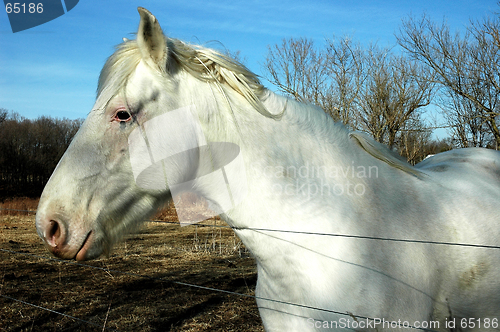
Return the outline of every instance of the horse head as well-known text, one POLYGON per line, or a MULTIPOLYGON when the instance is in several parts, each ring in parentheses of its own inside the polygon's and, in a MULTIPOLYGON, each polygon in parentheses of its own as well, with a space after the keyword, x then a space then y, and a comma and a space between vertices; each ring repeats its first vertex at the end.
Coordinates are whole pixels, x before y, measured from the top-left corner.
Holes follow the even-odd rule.
MULTIPOLYGON (((215 51, 193 47, 178 40, 166 38, 156 18, 147 9, 138 8, 141 17, 136 40, 125 40, 107 61, 100 74, 96 103, 59 163, 42 193, 36 219, 37 232, 52 253, 61 258, 82 260, 95 258, 106 252, 140 221, 145 219, 172 196, 173 187, 177 193, 201 185, 193 182, 196 178, 209 174, 234 160, 240 149, 227 135, 223 138, 208 134, 207 126, 220 127, 225 121, 222 112, 215 113, 223 102, 221 82, 243 91, 248 86, 254 86, 245 97, 258 106, 260 102, 252 91, 260 91, 258 80, 235 61, 215 51), (237 78, 233 71, 236 67, 241 72, 237 78), (215 81, 219 84, 213 87, 205 83, 215 81)), ((234 204, 233 197, 216 197, 212 200, 219 203, 219 212, 223 211, 224 200, 234 204)), ((235 125, 227 123, 226 129, 235 125)), ((224 175, 227 183, 227 171, 224 175)))

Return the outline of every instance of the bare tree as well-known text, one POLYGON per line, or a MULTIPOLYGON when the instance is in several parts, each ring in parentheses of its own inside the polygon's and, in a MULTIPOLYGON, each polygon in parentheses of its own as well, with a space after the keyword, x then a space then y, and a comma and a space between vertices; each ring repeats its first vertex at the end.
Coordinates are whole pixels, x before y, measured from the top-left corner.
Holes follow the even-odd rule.
POLYGON ((283 40, 281 45, 268 46, 268 54, 264 66, 266 73, 265 77, 281 91, 297 100, 314 104, 324 108, 328 108, 324 103, 325 92, 329 90, 326 63, 326 56, 324 52, 316 49, 312 40, 304 38, 294 39, 292 38, 283 40))
POLYGON ((311 103, 320 107, 338 121, 342 122, 352 128, 356 128, 354 112, 362 83, 366 75, 364 71, 364 50, 358 45, 354 45, 350 38, 343 38, 338 40, 332 39, 328 40, 326 50, 320 50, 316 48, 312 40, 304 38, 294 39, 284 39, 280 45, 269 46, 268 54, 264 66, 266 78, 281 91, 299 101, 311 103))
POLYGON ((407 141, 399 139, 401 130, 408 127, 413 116, 431 102, 433 90, 433 80, 427 77, 431 73, 421 65, 402 56, 395 56, 387 49, 380 49, 375 46, 364 48, 354 42, 350 38, 346 38, 326 40, 326 50, 317 49, 310 39, 286 39, 279 45, 270 46, 265 65, 268 79, 281 91, 300 101, 306 101, 321 107, 335 119, 341 121, 352 129, 368 131, 377 141, 387 144, 392 148, 407 141))
POLYGON ((0 124, 6 120, 8 115, 8 110, 1 108, 0 109, 0 124))
MULTIPOLYGON (((359 116, 364 129, 372 134, 376 140, 393 148, 401 130, 416 122, 412 121, 412 117, 431 102, 433 94, 433 83, 428 78, 430 73, 417 63, 413 62, 402 56, 393 55, 387 50, 372 48, 367 58, 367 67, 370 68, 359 103, 360 107, 359 116)), ((417 129, 421 130, 420 124, 417 129)))
POLYGON ((339 39, 332 38, 327 40, 327 57, 326 66, 330 82, 328 90, 324 91, 324 105, 329 105, 324 109, 331 114, 334 119, 339 120, 352 128, 358 128, 357 118, 355 111, 358 106, 359 97, 367 77, 367 71, 365 57, 365 51, 359 44, 355 44, 350 37, 344 37, 339 39))
POLYGON ((447 110, 448 120, 456 128, 452 133, 462 146, 479 145, 484 144, 486 130, 496 148, 500 147, 500 133, 498 119, 500 112, 500 45, 499 41, 500 21, 498 17, 486 19, 481 22, 471 24, 462 36, 458 33, 452 34, 446 23, 436 24, 424 15, 420 20, 411 18, 403 22, 398 39, 399 44, 409 53, 411 57, 427 65, 435 74, 435 82, 447 90, 447 96, 452 100, 442 106, 447 110))
POLYGON ((5 195, 33 195, 40 194, 43 187, 48 180, 56 165, 82 123, 82 120, 54 119, 49 117, 41 117, 35 120, 27 119, 14 112, 9 113, 4 110, 0 109, 0 198, 5 195))
POLYGON ((491 144, 493 139, 490 130, 482 118, 481 113, 472 101, 464 98, 450 90, 447 90, 441 99, 440 104, 447 124, 451 133, 451 138, 454 145, 461 148, 474 147, 486 147, 491 144))
POLYGON ((430 154, 434 153, 430 147, 432 140, 431 141, 432 131, 427 126, 422 118, 422 114, 416 113, 411 116, 410 120, 405 122, 404 126, 401 130, 398 139, 400 141, 399 148, 399 152, 410 164, 414 165, 424 159, 430 154))

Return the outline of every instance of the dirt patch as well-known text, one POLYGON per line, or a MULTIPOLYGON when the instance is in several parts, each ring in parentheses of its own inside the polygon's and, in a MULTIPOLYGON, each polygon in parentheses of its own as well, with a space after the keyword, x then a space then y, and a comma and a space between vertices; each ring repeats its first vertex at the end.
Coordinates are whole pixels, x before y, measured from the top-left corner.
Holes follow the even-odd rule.
MULTIPOLYGON (((193 226, 181 227, 177 224, 147 222, 139 232, 118 245, 109 257, 85 263, 91 267, 53 260, 36 234, 33 214, 27 216, 17 215, 0 215, 0 249, 13 252, 0 251, 0 295, 7 296, 87 321, 83 322, 0 296, 0 331, 103 331, 103 327, 123 331, 263 331, 262 325, 254 298, 234 295, 187 286, 179 283, 185 283, 253 295, 256 282, 256 270, 254 261, 230 228, 193 226)), ((176 221, 175 211, 170 207, 159 215, 163 221, 176 221)), ((226 225, 216 217, 202 223, 218 226, 226 225)))

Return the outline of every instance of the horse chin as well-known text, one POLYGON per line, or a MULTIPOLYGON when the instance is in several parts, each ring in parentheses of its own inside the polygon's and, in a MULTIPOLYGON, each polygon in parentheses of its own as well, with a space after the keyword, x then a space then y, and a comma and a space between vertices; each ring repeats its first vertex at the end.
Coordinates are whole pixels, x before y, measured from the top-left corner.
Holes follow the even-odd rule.
POLYGON ((104 251, 109 252, 109 250, 105 250, 105 246, 103 245, 103 241, 98 241, 95 231, 90 231, 84 241, 80 249, 77 253, 75 257, 76 260, 79 261, 91 260, 97 258, 103 254, 104 251))
POLYGON ((146 196, 139 199, 131 205, 129 200, 123 198, 122 202, 127 202, 127 205, 119 205, 107 215, 99 215, 94 223, 93 229, 89 231, 79 250, 74 258, 78 261, 82 261, 95 259, 101 256, 108 256, 115 244, 120 242, 129 235, 134 233, 139 229, 142 222, 157 210, 159 204, 152 202, 151 197, 146 196), (130 209, 135 210, 135 214, 130 215, 125 214, 124 211, 130 211, 130 209))

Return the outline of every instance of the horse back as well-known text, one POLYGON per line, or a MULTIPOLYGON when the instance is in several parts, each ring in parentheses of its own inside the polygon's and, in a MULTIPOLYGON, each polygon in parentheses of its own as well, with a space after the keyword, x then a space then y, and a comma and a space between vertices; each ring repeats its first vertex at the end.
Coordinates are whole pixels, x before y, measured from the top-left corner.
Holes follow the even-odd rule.
MULTIPOLYGON (((415 166, 415 167, 431 176, 438 182, 447 181, 470 181, 477 184, 478 179, 492 185, 500 186, 500 152, 494 150, 479 148, 466 148, 460 149, 452 150, 435 155, 426 159, 415 166)), ((497 193, 500 197, 500 192, 497 193)))

